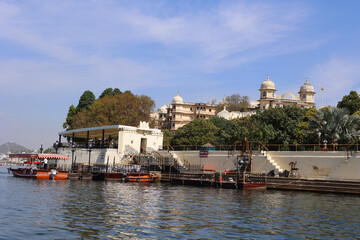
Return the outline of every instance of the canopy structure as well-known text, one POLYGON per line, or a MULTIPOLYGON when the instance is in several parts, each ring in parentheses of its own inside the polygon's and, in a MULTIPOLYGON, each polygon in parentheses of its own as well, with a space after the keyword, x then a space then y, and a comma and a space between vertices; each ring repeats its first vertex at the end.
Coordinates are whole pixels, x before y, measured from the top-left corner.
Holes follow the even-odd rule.
POLYGON ((213 151, 215 150, 215 147, 209 143, 206 144, 201 146, 200 149, 200 150, 204 150, 213 151))
POLYGON ((59 135, 65 137, 88 138, 101 138, 105 136, 111 136, 117 138, 118 134, 119 131, 124 130, 129 130, 136 131, 136 127, 120 125, 113 125, 111 126, 107 126, 95 127, 79 129, 64 131, 65 132, 60 132, 59 135))
POLYGON ((12 158, 19 158, 36 159, 46 159, 44 158, 51 159, 64 160, 68 160, 69 158, 70 157, 65 155, 51 154, 46 154, 28 153, 22 153, 20 154, 10 154, 9 157, 12 158))

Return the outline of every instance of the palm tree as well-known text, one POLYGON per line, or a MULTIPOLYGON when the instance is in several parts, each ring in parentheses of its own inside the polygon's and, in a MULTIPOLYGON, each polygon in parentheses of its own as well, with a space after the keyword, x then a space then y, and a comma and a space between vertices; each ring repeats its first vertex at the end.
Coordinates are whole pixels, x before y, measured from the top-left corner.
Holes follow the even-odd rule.
POLYGON ((319 142, 321 138, 326 140, 330 143, 341 142, 352 142, 357 139, 360 135, 359 126, 360 128, 360 117, 357 115, 350 115, 349 111, 345 108, 327 107, 319 110, 316 116, 309 120, 309 129, 315 133, 319 135, 319 142))

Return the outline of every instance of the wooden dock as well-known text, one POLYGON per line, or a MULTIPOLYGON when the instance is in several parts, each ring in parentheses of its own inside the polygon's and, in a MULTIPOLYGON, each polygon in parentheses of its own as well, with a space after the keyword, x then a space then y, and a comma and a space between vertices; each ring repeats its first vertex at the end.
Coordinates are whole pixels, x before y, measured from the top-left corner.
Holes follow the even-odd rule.
POLYGON ((325 179, 308 179, 302 178, 280 177, 267 177, 267 189, 289 190, 310 191, 322 192, 339 193, 360 194, 360 181, 331 180, 325 179))
POLYGON ((257 175, 246 174, 246 182, 243 181, 243 177, 239 178, 237 182, 236 178, 236 174, 229 174, 221 175, 213 173, 184 173, 180 174, 161 174, 161 182, 167 182, 173 184, 187 185, 191 186, 206 187, 212 187, 232 189, 266 189, 265 177, 260 177, 257 175))
MULTIPOLYGON (((312 191, 317 192, 339 193, 356 194, 360 194, 360 181, 356 180, 351 181, 339 180, 317 179, 296 178, 290 177, 266 177, 266 189, 283 190, 312 191)), ((167 182, 173 184, 188 185, 192 186, 205 187, 213 187, 235 189, 241 189, 244 185, 239 184, 235 181, 229 181, 226 180, 220 181, 214 177, 214 174, 161 174, 161 182, 167 182)))

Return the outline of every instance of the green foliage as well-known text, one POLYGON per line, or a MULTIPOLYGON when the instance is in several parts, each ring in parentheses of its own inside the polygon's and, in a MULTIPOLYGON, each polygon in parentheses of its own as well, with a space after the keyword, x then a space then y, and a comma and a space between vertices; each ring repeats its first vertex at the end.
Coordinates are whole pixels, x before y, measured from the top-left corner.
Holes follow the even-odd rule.
POLYGON ((104 90, 99 97, 100 98, 102 98, 106 96, 113 96, 117 94, 121 94, 122 92, 117 88, 116 88, 113 90, 112 88, 108 88, 104 90))
MULTIPOLYGON (((150 122, 150 112, 154 109, 155 105, 154 101, 150 97, 143 95, 137 96, 128 91, 121 94, 117 94, 105 95, 110 92, 105 90, 106 94, 81 110, 72 106, 70 107, 66 121, 63 125, 64 128, 70 129, 74 129, 98 126, 111 125, 116 125, 120 124, 124 125, 137 126, 140 121, 145 121, 150 122)), ((91 94, 85 92, 80 99, 79 104, 85 102, 91 103, 85 99, 90 99, 91 94)), ((119 92, 120 90, 113 89, 115 90, 112 92, 119 92)))
POLYGON ((278 107, 273 108, 269 108, 265 110, 259 110, 256 115, 251 116, 255 121, 269 125, 271 125, 274 130, 274 138, 269 140, 269 143, 280 144, 285 144, 296 143, 296 132, 299 124, 305 116, 306 110, 302 109, 295 105, 290 106, 278 107))
POLYGON ((266 123, 255 120, 254 116, 250 116, 252 117, 240 118, 232 120, 234 123, 236 127, 233 138, 234 142, 242 142, 242 140, 246 138, 250 141, 260 141, 264 143, 268 142, 274 138, 275 131, 272 125, 266 124, 266 123))
POLYGON ((315 116, 309 120, 309 128, 318 136, 320 141, 326 140, 330 143, 340 142, 341 143, 350 143, 358 139, 360 135, 359 126, 360 128, 360 117, 356 114, 350 115, 350 111, 345 108, 340 108, 331 107, 327 108, 323 108, 318 111, 316 116, 315 116))
POLYGON ((312 142, 316 142, 316 138, 314 135, 313 131, 310 131, 309 126, 309 120, 315 116, 316 116, 317 112, 318 111, 314 108, 311 108, 307 109, 305 114, 302 120, 297 124, 297 128, 295 133, 295 137, 296 143, 301 144, 308 144, 312 142))
POLYGON ((162 129, 163 135, 163 146, 169 146, 173 137, 173 134, 169 131, 171 130, 165 129, 163 131, 162 129))
POLYGON ((68 113, 66 119, 66 120, 63 124, 63 128, 68 130, 72 129, 72 118, 77 112, 77 108, 73 105, 72 104, 69 108, 68 113))
POLYGON ((92 91, 86 90, 82 95, 79 100, 79 102, 76 108, 77 108, 77 111, 80 111, 88 109, 95 101, 95 96, 92 91))
POLYGON ((236 126, 234 122, 225 119, 220 117, 215 117, 208 120, 210 122, 216 127, 218 128, 217 132, 215 134, 215 138, 213 144, 216 145, 232 145, 234 142, 234 132, 236 128, 236 126))
POLYGON ((355 112, 360 110, 360 98, 359 94, 355 91, 350 91, 349 95, 344 96, 340 102, 339 100, 337 107, 340 108, 345 108, 349 110, 351 115, 352 114, 355 113, 355 112))
POLYGON ((224 107, 225 106, 228 111, 241 111, 241 112, 245 111, 248 106, 249 106, 248 97, 246 96, 242 96, 238 94, 234 94, 230 96, 227 96, 225 99, 225 103, 219 105, 219 109, 223 109, 224 107))
POLYGON ((171 145, 202 145, 208 143, 214 144, 215 140, 215 133, 219 130, 213 123, 202 118, 197 118, 197 119, 182 127, 177 130, 174 136, 171 141, 171 145))

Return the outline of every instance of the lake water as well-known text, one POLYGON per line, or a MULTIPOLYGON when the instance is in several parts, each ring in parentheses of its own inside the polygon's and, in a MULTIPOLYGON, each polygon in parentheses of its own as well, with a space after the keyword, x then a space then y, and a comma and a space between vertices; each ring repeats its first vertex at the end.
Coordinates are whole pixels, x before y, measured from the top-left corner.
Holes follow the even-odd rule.
POLYGON ((351 195, 268 190, 260 191, 248 191, 180 186, 175 186, 159 183, 149 184, 94 181, 60 181, 38 180, 15 178, 7 172, 6 167, 0 165, 0 239, 360 239, 360 197, 351 195))

